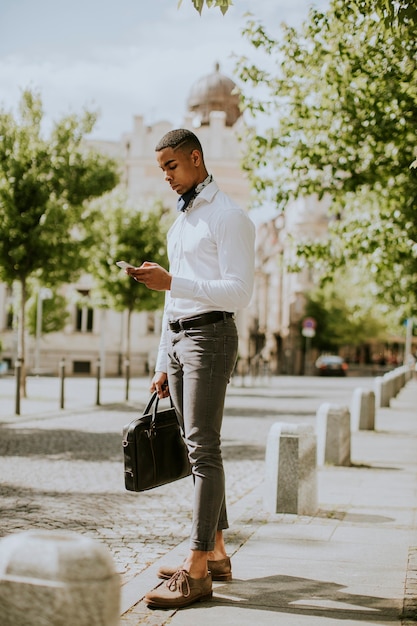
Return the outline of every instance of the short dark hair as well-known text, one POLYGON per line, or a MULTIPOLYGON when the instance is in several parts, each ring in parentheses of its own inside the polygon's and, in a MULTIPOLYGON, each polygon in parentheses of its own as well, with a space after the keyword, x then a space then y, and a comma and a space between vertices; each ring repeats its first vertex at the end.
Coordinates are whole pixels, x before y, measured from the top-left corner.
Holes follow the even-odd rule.
POLYGON ((171 148, 175 150, 179 149, 189 151, 191 152, 196 149, 200 151, 203 156, 203 150, 200 141, 194 133, 186 129, 175 129, 165 134, 155 147, 155 151, 158 152, 167 148, 171 148))

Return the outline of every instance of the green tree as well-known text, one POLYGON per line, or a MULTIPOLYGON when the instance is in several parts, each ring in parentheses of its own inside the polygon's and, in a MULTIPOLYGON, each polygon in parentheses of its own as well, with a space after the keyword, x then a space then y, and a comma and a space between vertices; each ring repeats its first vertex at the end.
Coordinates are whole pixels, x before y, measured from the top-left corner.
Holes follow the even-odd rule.
POLYGON ((397 321, 387 314, 387 308, 381 305, 377 307, 368 287, 357 272, 355 279, 344 272, 338 272, 333 282, 328 282, 309 293, 307 297, 306 308, 306 315, 315 319, 317 323, 316 334, 312 341, 312 345, 321 351, 336 351, 342 346, 359 347, 373 340, 386 341, 390 331, 394 333, 397 329, 397 321))
POLYGON ((126 206, 126 199, 119 194, 108 198, 107 202, 102 204, 101 218, 96 220, 93 231, 95 241, 90 259, 89 268, 97 283, 96 293, 99 299, 118 311, 128 310, 127 335, 127 350, 126 359, 130 359, 130 340, 131 316, 134 311, 154 311, 163 307, 164 293, 147 289, 145 285, 138 283, 115 265, 117 261, 126 261, 137 266, 146 261, 153 261, 167 268, 168 262, 166 252, 166 232, 170 222, 167 211, 160 202, 145 211, 126 206))
POLYGON ((83 139, 93 128, 96 118, 96 114, 86 111, 81 116, 73 115, 63 118, 55 124, 48 140, 43 137, 41 128, 43 115, 41 97, 35 93, 26 90, 22 96, 18 117, 4 110, 0 110, 0 279, 9 284, 19 281, 21 294, 18 340, 18 356, 22 361, 22 390, 25 395, 24 341, 25 319, 25 306, 28 295, 28 278, 36 278, 41 285, 52 286, 73 280, 83 267, 89 250, 88 229, 92 216, 88 206, 88 201, 101 195, 115 186, 119 180, 115 162, 88 148, 83 144, 83 139))
POLYGON ((256 48, 262 50, 276 61, 277 70, 272 72, 241 59, 238 70, 241 80, 256 89, 254 96, 245 95, 243 106, 257 118, 265 112, 274 125, 260 132, 255 128, 247 128, 245 167, 257 192, 269 196, 283 209, 293 197, 315 194, 331 196, 334 220, 331 226, 331 236, 326 243, 303 244, 300 249, 301 254, 326 261, 330 273, 336 268, 362 257, 369 259, 368 267, 379 283, 381 296, 411 310, 417 300, 417 172, 410 168, 417 142, 417 22, 409 19, 397 30, 388 30, 377 14, 364 11, 366 3, 358 0, 333 0, 328 11, 324 13, 313 10, 299 32, 284 26, 282 41, 278 41, 269 35, 264 27, 251 18, 244 33, 256 48))

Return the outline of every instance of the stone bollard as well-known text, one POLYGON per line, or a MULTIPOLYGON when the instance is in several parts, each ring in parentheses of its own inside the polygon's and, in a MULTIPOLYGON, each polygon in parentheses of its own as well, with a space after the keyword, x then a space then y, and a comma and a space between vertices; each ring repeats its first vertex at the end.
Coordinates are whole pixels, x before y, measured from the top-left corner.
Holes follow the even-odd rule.
POLYGON ((386 388, 387 401, 388 403, 380 406, 390 406, 390 400, 395 397, 396 393, 396 374, 394 370, 383 375, 383 386, 385 383, 387 390, 386 388))
POLYGON ((376 408, 380 408, 381 407, 382 387, 382 377, 376 377, 374 380, 374 386, 375 398, 376 408))
POLYGON ((346 406, 333 405, 329 403, 324 403, 319 408, 317 412, 316 419, 317 449, 317 462, 319 466, 326 464, 341 466, 348 466, 352 463, 350 461, 351 443, 350 420, 350 411, 346 406))
POLYGON ((119 624, 120 606, 120 578, 115 569, 111 555, 104 545, 92 539, 71 532, 39 531, 29 531, 8 536, 0 540, 0 626, 115 626, 119 624))
POLYGON ((375 426, 375 393, 361 388, 356 388, 353 394, 351 406, 351 431, 354 432, 360 430, 374 430, 375 426))
POLYGON ((314 515, 317 510, 317 482, 316 459, 316 440, 313 427, 308 425, 290 424, 277 422, 273 424, 268 434, 265 463, 265 487, 264 504, 266 511, 274 513, 286 513, 304 515, 314 515))
POLYGON ((374 381, 375 389, 376 405, 378 408, 383 407, 389 407, 391 398, 389 380, 384 376, 380 377, 376 377, 374 381))
POLYGON ((405 382, 405 377, 404 373, 401 368, 398 368, 398 370, 394 379, 394 396, 396 397, 400 391, 404 386, 405 382))

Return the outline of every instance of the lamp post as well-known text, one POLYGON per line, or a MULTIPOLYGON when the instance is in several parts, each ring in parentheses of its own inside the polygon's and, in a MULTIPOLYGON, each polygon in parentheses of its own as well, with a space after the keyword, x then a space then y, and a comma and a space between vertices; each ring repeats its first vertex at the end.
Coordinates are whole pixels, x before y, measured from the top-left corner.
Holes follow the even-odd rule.
POLYGON ((40 344, 42 333, 43 302, 43 300, 50 299, 54 296, 52 292, 49 288, 40 287, 38 294, 37 303, 36 326, 35 356, 35 362, 34 367, 35 373, 39 373, 40 369, 40 344))

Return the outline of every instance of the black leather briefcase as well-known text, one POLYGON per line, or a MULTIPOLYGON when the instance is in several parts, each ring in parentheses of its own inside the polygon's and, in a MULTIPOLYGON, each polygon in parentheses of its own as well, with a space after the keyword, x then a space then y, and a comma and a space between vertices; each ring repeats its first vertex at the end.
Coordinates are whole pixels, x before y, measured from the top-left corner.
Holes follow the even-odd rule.
POLYGON ((174 407, 158 410, 158 399, 156 391, 152 396, 141 417, 135 419, 125 426, 123 430, 123 441, 125 488, 130 491, 138 492, 148 490, 178 480, 191 474, 191 467, 189 462, 187 449, 174 407))

